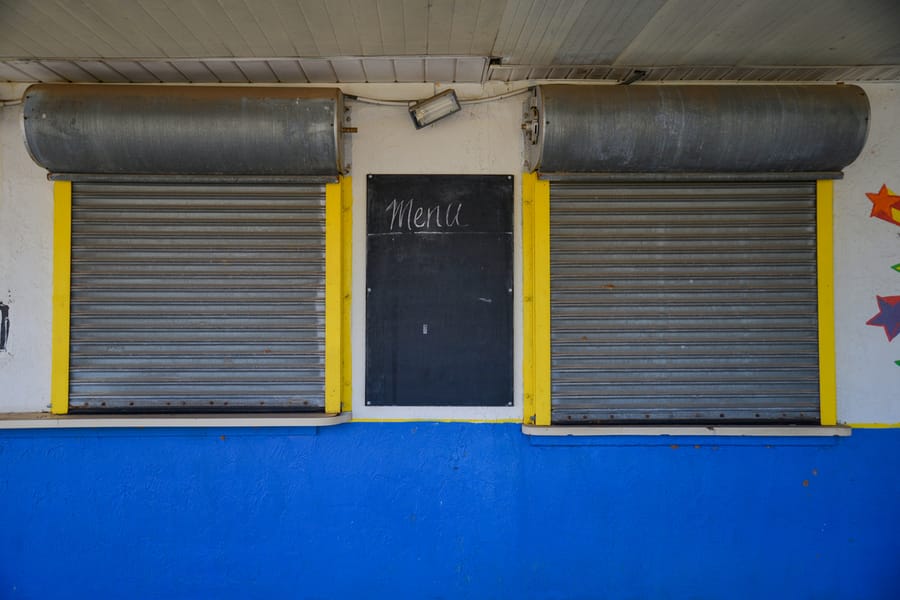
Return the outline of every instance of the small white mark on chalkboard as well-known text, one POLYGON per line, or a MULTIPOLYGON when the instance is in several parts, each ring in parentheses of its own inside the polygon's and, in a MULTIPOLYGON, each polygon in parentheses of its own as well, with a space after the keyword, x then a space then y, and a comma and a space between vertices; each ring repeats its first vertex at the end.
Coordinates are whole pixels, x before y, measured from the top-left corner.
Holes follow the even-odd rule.
POLYGON ((427 335, 428 333, 428 325, 426 322, 422 327, 422 331, 423 335, 427 335))
POLYGON ((478 299, 483 302, 488 303, 492 303, 492 299, 488 298, 480 297, 478 299))
POLYGON ((508 292, 511 293, 513 292, 513 289, 512 288, 508 288, 508 292))
POLYGON ((372 289, 371 288, 367 288, 367 293, 371 293, 372 289))

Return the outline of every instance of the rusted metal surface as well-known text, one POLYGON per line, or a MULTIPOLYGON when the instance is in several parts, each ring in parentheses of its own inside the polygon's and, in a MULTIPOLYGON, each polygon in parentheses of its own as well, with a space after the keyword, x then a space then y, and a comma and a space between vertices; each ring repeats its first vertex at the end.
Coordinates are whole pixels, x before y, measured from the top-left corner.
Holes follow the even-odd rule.
POLYGON ((864 91, 856 86, 814 86, 792 85, 754 86, 672 85, 597 86, 549 85, 538 87, 526 105, 524 129, 526 168, 543 172, 574 173, 605 172, 624 173, 840 171, 860 154, 868 132, 869 104, 864 91))
POLYGON ((36 163, 52 172, 95 174, 131 174, 268 176, 336 176, 340 171, 342 97, 339 89, 318 89, 233 87, 56 85, 35 85, 26 91, 24 107, 24 130, 28 149, 36 163))

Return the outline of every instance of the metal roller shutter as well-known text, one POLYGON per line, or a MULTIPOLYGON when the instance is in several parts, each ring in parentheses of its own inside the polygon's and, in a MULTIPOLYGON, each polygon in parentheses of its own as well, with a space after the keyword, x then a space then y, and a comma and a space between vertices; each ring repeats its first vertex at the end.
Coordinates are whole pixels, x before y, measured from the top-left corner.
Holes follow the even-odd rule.
POLYGON ((324 410, 324 354, 325 206, 323 185, 217 185, 79 184, 73 184, 70 358, 70 410, 196 411, 201 410, 324 410))
POLYGON ((554 423, 769 421, 790 422, 817 422, 819 413, 816 250, 816 191, 814 182, 758 183, 593 183, 553 182, 551 186, 551 288, 552 418, 554 423))

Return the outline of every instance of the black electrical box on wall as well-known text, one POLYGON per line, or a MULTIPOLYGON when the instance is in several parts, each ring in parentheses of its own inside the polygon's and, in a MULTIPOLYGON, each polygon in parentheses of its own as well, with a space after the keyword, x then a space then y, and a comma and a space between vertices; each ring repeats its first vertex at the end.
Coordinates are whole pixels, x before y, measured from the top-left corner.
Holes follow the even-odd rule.
POLYGON ((507 406, 513 403, 513 176, 503 175, 368 175, 367 184, 366 404, 380 406, 507 406))
POLYGON ((6 350, 6 345, 9 333, 10 326, 9 313, 9 308, 7 305, 0 303, 0 350, 6 350))

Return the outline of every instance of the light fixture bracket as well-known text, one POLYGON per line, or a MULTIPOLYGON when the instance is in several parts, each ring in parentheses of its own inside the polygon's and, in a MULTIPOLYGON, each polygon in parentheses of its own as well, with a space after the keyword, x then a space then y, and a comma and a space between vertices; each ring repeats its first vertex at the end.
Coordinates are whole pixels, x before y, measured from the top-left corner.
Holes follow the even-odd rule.
POLYGON ((416 129, 421 129, 460 110, 461 106, 453 89, 448 89, 432 97, 414 103, 409 106, 410 115, 415 125, 416 129))

